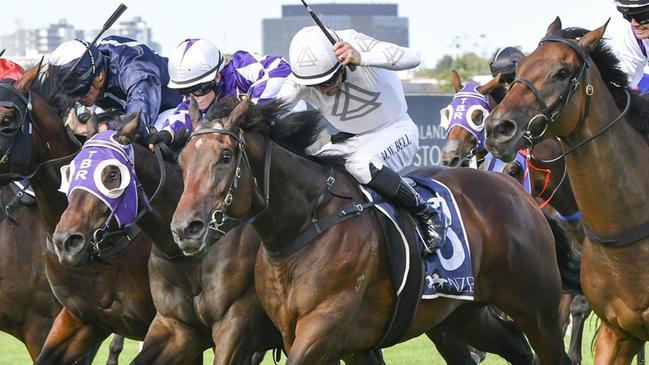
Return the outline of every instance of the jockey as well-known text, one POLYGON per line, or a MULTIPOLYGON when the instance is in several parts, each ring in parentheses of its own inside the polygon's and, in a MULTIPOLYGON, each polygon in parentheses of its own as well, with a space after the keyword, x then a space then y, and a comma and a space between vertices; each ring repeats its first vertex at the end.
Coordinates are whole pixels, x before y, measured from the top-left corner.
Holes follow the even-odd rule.
POLYGON ((648 62, 649 34, 649 0, 616 0, 617 10, 623 15, 620 17, 614 17, 607 28, 607 34, 611 40, 611 44, 620 62, 620 68, 628 75, 630 86, 636 89, 644 74, 644 69, 648 62), (622 21, 623 17, 627 21, 622 21))
MULTIPOLYGON (((167 87, 168 80, 167 59, 157 54, 146 45, 126 37, 116 36, 108 36, 86 50, 88 43, 80 40, 67 41, 58 46, 49 57, 49 68, 66 75, 80 57, 81 61, 75 71, 63 84, 63 91, 85 106, 95 105, 105 110, 122 110, 126 113, 139 112, 142 123, 140 123, 140 135, 144 137, 147 144, 160 139, 160 132, 148 128, 161 123, 171 114, 176 105, 181 102, 182 97, 177 91, 167 87), (159 115, 168 110, 166 114, 159 115)), ((99 131, 105 130, 108 126, 101 124, 99 131)), ((174 134, 181 131, 173 131, 174 134)))
POLYGON ((168 87, 176 90, 185 96, 184 100, 178 105, 173 115, 167 122, 173 130, 181 128, 191 130, 191 120, 189 116, 189 95, 193 96, 197 102, 199 110, 204 114, 214 102, 224 97, 236 97, 247 94, 253 103, 263 103, 275 98, 286 78, 291 72, 289 64, 282 57, 270 56, 257 56, 241 50, 234 53, 231 58, 227 60, 217 46, 207 40, 201 39, 187 39, 180 43, 169 59, 169 80, 168 87))
POLYGON ((4 58, 0 58, 0 80, 10 79, 14 81, 20 79, 24 73, 24 69, 19 65, 9 60, 4 58))
POLYGON ((489 65, 492 76, 501 75, 501 81, 507 89, 515 78, 516 68, 516 63, 525 57, 521 51, 514 47, 505 47, 498 50, 491 59, 489 65))
POLYGON ((345 168, 360 184, 366 184, 394 203, 404 207, 420 220, 424 229, 423 233, 428 253, 440 247, 444 240, 443 236, 445 229, 441 214, 434 208, 422 200, 412 187, 396 172, 410 166, 418 147, 418 129, 407 113, 407 106, 400 80, 394 71, 414 68, 421 62, 418 53, 408 48, 376 40, 352 29, 329 33, 338 40, 333 47, 319 26, 302 28, 292 39, 289 51, 292 75, 283 86, 279 96, 290 106, 303 99, 322 112, 332 125, 342 132, 332 137, 332 141, 321 148, 315 155, 346 155, 345 168), (353 65, 357 68, 353 71, 344 65, 353 65))

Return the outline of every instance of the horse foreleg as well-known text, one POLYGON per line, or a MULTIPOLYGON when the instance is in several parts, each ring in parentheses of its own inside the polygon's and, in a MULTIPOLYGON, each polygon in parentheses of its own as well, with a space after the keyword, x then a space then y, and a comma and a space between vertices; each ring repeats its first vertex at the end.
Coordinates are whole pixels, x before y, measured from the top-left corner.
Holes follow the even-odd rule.
POLYGON ((562 294, 560 298, 559 309, 560 326, 562 335, 565 337, 568 325, 570 324, 570 320, 571 310, 570 312, 571 304, 575 296, 574 294, 562 294))
POLYGON ((426 332, 427 337, 433 342, 437 350, 448 365, 475 365, 471 357, 471 354, 468 345, 449 334, 438 329, 433 329, 426 332))
POLYGON ((582 361, 582 356, 581 354, 583 331, 585 323, 591 311, 591 309, 586 299, 583 295, 576 295, 573 300, 570 309, 572 320, 572 324, 571 337, 569 349, 569 355, 574 365, 580 365, 582 361))
POLYGON ((114 335, 113 339, 109 346, 109 353, 106 365, 118 365, 118 360, 119 356, 123 349, 124 343, 124 337, 119 335, 114 335))
POLYGON ((204 338, 206 334, 198 333, 190 327, 174 319, 168 317, 164 317, 157 314, 150 326, 143 343, 142 349, 130 364, 133 365, 141 365, 193 364, 199 356, 202 363, 202 350, 209 348, 205 344, 204 338))
POLYGON ((32 360, 36 359, 40 353, 50 330, 52 326, 52 318, 41 317, 41 316, 35 313, 31 313, 27 320, 23 324, 20 335, 20 339, 25 345, 32 360))
POLYGON ((622 334, 617 330, 613 328, 606 322, 602 321, 598 331, 595 343, 595 352, 594 365, 630 365, 633 359, 642 347, 643 342, 634 338, 630 338, 622 334))
POLYGON ((71 364, 80 359, 107 337, 109 333, 105 330, 95 325, 84 322, 64 308, 61 311, 56 318, 40 354, 34 363, 39 365, 50 364, 62 365, 65 364, 71 364))
POLYGON ((641 348, 637 355, 637 365, 645 365, 645 356, 644 343, 641 347, 641 348))

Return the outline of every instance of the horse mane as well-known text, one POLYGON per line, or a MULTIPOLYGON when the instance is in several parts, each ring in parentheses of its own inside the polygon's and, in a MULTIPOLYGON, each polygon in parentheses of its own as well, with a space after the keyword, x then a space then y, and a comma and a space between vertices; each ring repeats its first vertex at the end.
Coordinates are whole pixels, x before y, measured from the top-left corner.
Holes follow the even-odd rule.
MULTIPOLYGON (((245 131, 255 131, 266 135, 281 146, 295 153, 308 158, 307 148, 318 140, 320 133, 324 127, 321 122, 321 113, 316 110, 310 110, 288 114, 288 107, 280 100, 276 99, 264 104, 251 104, 246 114, 241 117, 240 128, 245 131)), ((239 102, 236 98, 227 97, 220 100, 210 107, 203 123, 207 124, 216 119, 224 118, 229 115, 239 102)))
POLYGON ((48 67, 46 71, 39 74, 35 79, 31 87, 31 91, 35 92, 45 100, 48 104, 56 109, 60 117, 64 118, 70 108, 74 106, 74 100, 70 97, 61 92, 61 86, 64 75, 62 71, 57 68, 52 67, 48 67))
MULTIPOLYGON (((589 54, 593 61, 598 68, 601 75, 618 108, 623 111, 627 101, 625 90, 629 92, 631 99, 629 110, 627 114, 627 119, 631 126, 643 135, 649 135, 649 99, 645 96, 640 95, 636 90, 630 89, 627 75, 619 66, 620 62, 616 55, 606 43, 603 38, 597 48, 589 54)), ((579 39, 590 31, 582 28, 572 27, 560 30, 557 35, 569 39, 579 39)))

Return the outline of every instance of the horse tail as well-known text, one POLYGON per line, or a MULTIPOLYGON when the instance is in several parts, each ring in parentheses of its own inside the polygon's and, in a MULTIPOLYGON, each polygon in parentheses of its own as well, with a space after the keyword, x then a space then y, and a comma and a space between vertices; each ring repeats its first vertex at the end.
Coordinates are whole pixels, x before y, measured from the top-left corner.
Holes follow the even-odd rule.
POLYGON ((570 241, 564 230, 557 221, 544 214, 551 228, 555 241, 557 259, 562 283, 563 290, 572 293, 582 294, 582 291, 580 281, 580 257, 574 255, 570 245, 570 241))

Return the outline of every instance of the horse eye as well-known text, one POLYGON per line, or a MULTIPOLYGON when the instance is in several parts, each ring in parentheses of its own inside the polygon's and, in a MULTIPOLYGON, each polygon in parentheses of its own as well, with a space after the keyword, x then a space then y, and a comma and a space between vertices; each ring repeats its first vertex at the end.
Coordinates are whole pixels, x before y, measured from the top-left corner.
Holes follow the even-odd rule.
POLYGON ((111 171, 108 176, 109 180, 114 180, 118 179, 118 173, 115 171, 111 171))
POLYGON ((225 149, 222 153, 221 160, 226 163, 230 161, 232 157, 232 151, 225 149))
POLYGON ((557 76, 558 79, 563 80, 571 76, 570 70, 566 68, 561 68, 563 69, 560 69, 556 76, 557 76))

